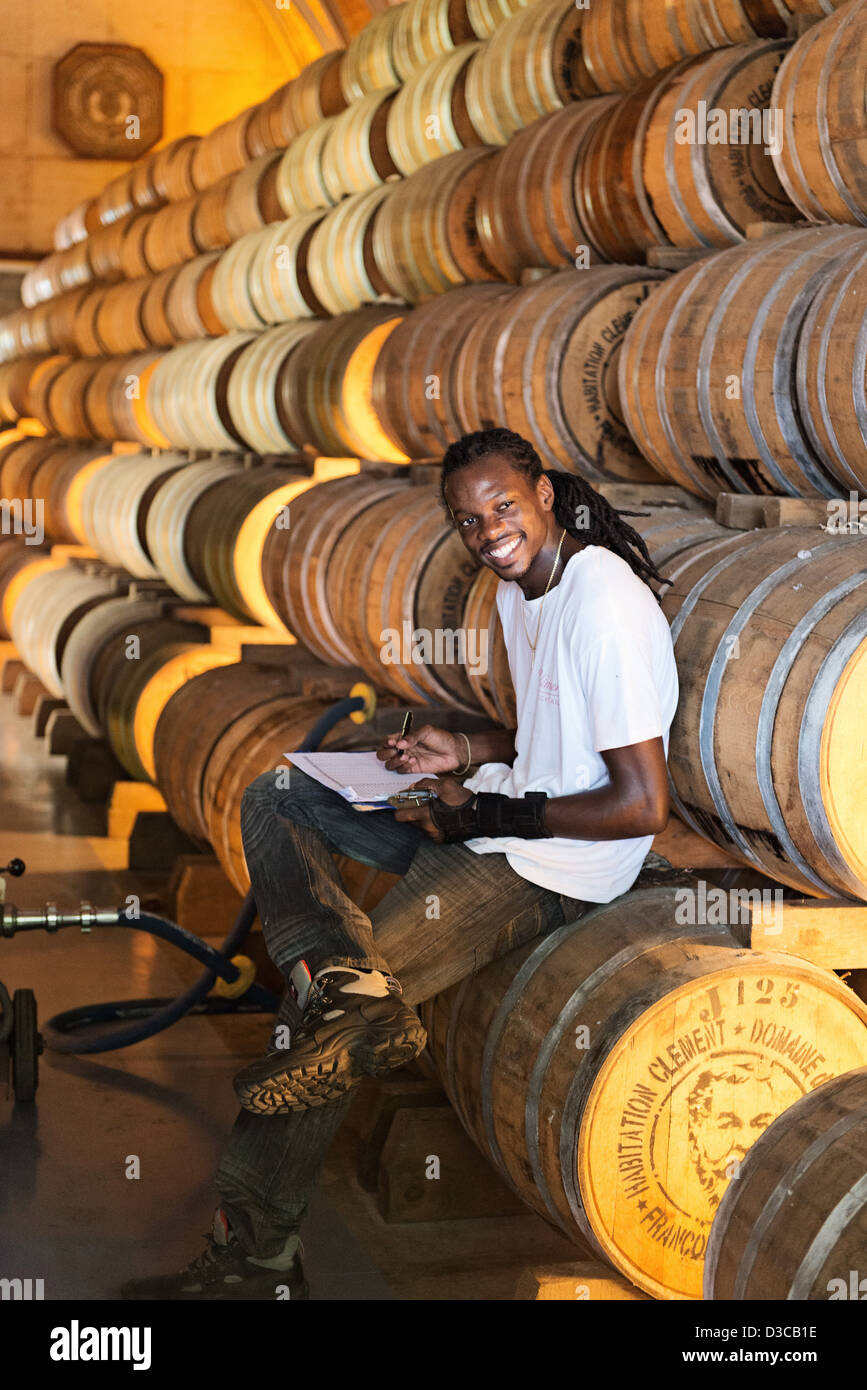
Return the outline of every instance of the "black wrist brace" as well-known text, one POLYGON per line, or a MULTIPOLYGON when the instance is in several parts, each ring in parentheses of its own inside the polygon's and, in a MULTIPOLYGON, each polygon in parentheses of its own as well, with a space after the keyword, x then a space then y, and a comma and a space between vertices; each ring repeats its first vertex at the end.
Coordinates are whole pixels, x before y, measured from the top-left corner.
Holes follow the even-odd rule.
POLYGON ((531 839, 552 837, 552 833, 544 826, 544 815, 547 792, 528 792, 522 797, 515 798, 493 793, 477 793, 463 805, 451 806, 435 798, 429 804, 430 816, 436 827, 442 831, 445 842, 455 842, 483 836, 496 837, 514 836, 531 839))

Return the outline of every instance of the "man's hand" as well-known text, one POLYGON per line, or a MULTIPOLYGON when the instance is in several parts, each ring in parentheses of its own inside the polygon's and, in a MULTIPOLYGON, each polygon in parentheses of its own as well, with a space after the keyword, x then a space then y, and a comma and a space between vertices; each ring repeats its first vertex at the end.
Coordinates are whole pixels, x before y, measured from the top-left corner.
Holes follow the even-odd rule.
POLYGON ((377 751, 377 757, 385 762, 386 767, 392 770, 405 773, 425 773, 434 774, 447 773, 457 768, 466 766, 466 743, 461 736, 429 725, 425 725, 401 739, 399 733, 389 735, 377 751))
MULTIPOLYGON (((452 806, 458 806, 472 799, 474 792, 468 789, 456 778, 447 776, 439 778, 424 778, 412 785, 411 790, 426 789, 433 790, 441 801, 452 806)), ((395 810, 395 818, 400 821, 409 821, 414 823, 435 842, 443 842, 443 834, 434 824, 430 814, 429 803, 418 806, 409 806, 395 810)))

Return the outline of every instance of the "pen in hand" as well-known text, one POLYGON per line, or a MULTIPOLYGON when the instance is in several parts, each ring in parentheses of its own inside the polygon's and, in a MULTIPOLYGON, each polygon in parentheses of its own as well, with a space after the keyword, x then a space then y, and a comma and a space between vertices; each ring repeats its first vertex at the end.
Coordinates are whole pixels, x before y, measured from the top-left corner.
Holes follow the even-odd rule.
MULTIPOLYGON (((413 720, 413 712, 410 708, 407 712, 404 718, 400 734, 401 739, 405 738, 411 729, 413 720)), ((402 761, 406 759, 406 750, 400 750, 398 755, 402 761)))

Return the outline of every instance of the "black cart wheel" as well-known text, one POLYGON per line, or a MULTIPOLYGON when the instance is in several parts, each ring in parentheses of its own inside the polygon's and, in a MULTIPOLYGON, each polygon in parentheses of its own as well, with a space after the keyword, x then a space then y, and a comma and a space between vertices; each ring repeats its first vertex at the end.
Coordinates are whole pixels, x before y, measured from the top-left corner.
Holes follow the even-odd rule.
POLYGON ((11 1041, 12 1055, 12 1083, 16 1102, 29 1102, 34 1100, 38 1082, 38 1062, 39 1040, 37 1025, 36 1001, 32 989, 16 990, 13 996, 13 1020, 11 1041))

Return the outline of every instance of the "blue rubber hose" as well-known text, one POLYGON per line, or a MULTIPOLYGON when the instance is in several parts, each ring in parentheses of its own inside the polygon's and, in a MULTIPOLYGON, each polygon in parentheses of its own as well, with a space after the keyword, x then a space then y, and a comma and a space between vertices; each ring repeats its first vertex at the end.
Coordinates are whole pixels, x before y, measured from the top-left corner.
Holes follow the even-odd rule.
MULTIPOLYGON (((200 1013, 234 1012, 242 1000, 205 999, 218 977, 233 983, 240 973, 230 960, 247 935, 256 911, 252 893, 248 893, 230 932, 218 951, 176 924, 150 914, 130 918, 120 909, 115 925, 149 933, 173 944, 209 967, 185 993, 173 999, 131 1000, 83 1006, 54 1016, 42 1026, 44 1040, 53 1050, 71 1054, 83 1054, 116 1050, 144 1040, 165 1029, 193 1010, 200 1013), (126 1018, 140 1020, 112 1032, 87 1038, 77 1035, 77 1030, 86 1026, 126 1018)), ((253 983, 242 998, 249 1012, 276 1012, 280 999, 260 986, 253 983)))
MULTIPOLYGON (((247 894, 228 935, 217 951, 176 923, 145 913, 131 919, 124 908, 118 911, 117 922, 104 924, 145 931, 173 944, 206 965, 206 970, 186 992, 173 999, 157 998, 86 1005, 56 1015, 40 1026, 45 1043, 54 1051, 78 1055, 112 1051, 138 1043, 166 1029, 188 1013, 277 1012, 279 997, 254 982, 239 999, 207 998, 218 977, 233 983, 240 973, 231 960, 247 936, 257 912, 252 889, 247 894), (82 1028, 122 1019, 136 1020, 121 1028, 86 1038, 78 1032, 82 1028)), ((360 696, 349 696, 335 703, 314 723, 297 751, 313 752, 333 726, 354 711, 365 708, 365 699, 360 696)))

